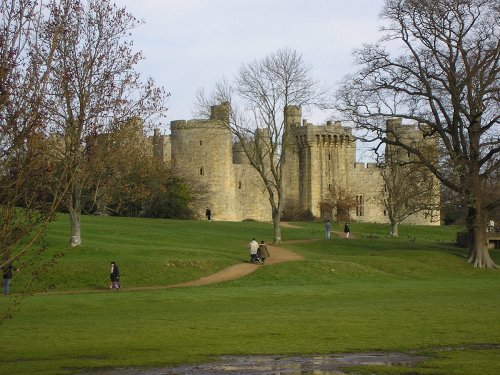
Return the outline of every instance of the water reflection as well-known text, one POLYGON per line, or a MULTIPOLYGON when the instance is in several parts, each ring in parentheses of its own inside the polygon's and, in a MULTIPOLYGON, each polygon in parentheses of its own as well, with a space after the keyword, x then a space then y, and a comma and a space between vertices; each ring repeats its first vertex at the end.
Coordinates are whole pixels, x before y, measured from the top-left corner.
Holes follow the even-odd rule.
MULTIPOLYGON (((356 354, 343 354, 324 356, 298 356, 294 357, 276 356, 223 356, 216 362, 204 364, 160 368, 147 370, 143 369, 124 368, 113 371, 106 371, 106 375, 201 375, 304 375, 332 375, 345 374, 343 368, 360 365, 411 366, 425 359, 425 357, 401 353, 360 353, 356 354)), ((93 372, 94 375, 98 372, 93 372)))

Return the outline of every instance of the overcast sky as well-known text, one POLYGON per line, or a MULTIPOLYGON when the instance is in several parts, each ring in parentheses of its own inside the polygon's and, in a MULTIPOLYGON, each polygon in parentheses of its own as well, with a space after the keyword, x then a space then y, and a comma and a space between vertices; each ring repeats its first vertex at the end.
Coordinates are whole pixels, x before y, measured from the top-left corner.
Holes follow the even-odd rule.
MULTIPOLYGON (((134 16, 146 22, 133 32, 135 47, 143 51, 146 59, 138 68, 143 75, 152 77, 171 94, 168 103, 169 110, 161 130, 169 134, 168 125, 172 120, 192 118, 193 104, 197 90, 203 86, 208 93, 218 79, 233 77, 243 63, 249 63, 285 47, 293 49, 302 55, 305 62, 311 65, 313 77, 332 87, 346 74, 353 70, 352 61, 352 50, 367 42, 375 42, 380 36, 379 30, 380 22, 378 16, 384 0, 114 0, 118 6, 125 6, 134 16)), ((313 124, 321 124, 332 116, 326 112, 315 112, 303 115, 313 124)))

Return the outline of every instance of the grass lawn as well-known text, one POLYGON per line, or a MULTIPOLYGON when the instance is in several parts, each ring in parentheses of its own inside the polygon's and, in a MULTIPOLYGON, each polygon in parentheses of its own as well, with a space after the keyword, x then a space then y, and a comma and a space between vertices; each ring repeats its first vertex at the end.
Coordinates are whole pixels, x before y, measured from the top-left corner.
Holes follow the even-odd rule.
MULTIPOLYGON (((156 366, 212 361, 222 354, 236 355, 267 354, 300 355, 377 351, 417 352, 430 358, 411 369, 397 366, 360 366, 349 371, 365 374, 500 374, 500 270, 477 270, 466 264, 466 250, 452 246, 457 227, 401 226, 399 239, 387 237, 388 225, 351 224, 352 239, 337 238, 326 242, 322 223, 296 223, 300 228, 282 228, 283 240, 312 239, 317 241, 284 243, 283 247, 304 255, 304 260, 261 267, 254 273, 241 279, 208 286, 129 291, 130 287, 165 286, 202 277, 248 258, 246 243, 253 237, 271 242, 273 232, 271 224, 251 222, 238 223, 98 217, 82 217, 82 234, 84 245, 76 249, 69 248, 69 223, 64 215, 49 228, 47 257, 64 251, 64 256, 34 284, 35 294, 23 299, 1 326, 0 374, 61 374, 116 367, 156 366), (124 289, 119 292, 108 291, 109 262, 114 259, 120 267, 124 289)), ((20 292, 29 272, 28 266, 14 275, 13 293, 20 292)), ((4 313, 12 299, 0 298, 0 311, 4 313)), ((492 257, 500 264, 500 250, 491 250, 492 257)))

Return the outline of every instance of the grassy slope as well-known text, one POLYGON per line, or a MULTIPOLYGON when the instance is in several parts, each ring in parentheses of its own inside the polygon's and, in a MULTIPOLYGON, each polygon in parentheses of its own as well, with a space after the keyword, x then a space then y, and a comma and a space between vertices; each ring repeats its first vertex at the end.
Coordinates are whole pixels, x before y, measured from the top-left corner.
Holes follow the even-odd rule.
MULTIPOLYGON (((386 238, 387 226, 354 224, 351 229, 355 239, 336 238, 325 242, 322 224, 305 223, 300 229, 283 228, 283 239, 319 239, 309 243, 292 243, 283 245, 306 256, 304 261, 262 267, 255 273, 242 279, 203 287, 112 293, 107 290, 109 260, 115 260, 120 265, 124 287, 170 284, 198 278, 247 259, 246 243, 252 237, 271 241, 273 227, 264 223, 238 223, 144 220, 122 218, 84 217, 83 224, 84 246, 78 249, 66 249, 69 224, 64 217, 53 225, 48 241, 52 252, 65 251, 67 255, 36 285, 57 291, 68 290, 75 294, 37 294, 24 300, 19 311, 0 328, 3 344, 0 353, 0 373, 61 373, 77 368, 116 366, 159 365, 206 360, 220 354, 301 354, 377 350, 413 350, 428 351, 437 357, 410 371, 423 374, 469 374, 481 367, 480 374, 497 374, 500 370, 500 350, 467 348, 459 352, 434 352, 432 348, 437 347, 500 343, 500 272, 474 270, 465 263, 465 251, 451 246, 456 228, 402 227, 400 239, 386 238)), ((374 373, 406 373, 404 368, 357 369, 374 373)), ((14 292, 28 272, 15 274, 14 292)), ((0 299, 0 311, 4 310, 9 299, 0 299)), ((500 264, 499 250, 491 252, 500 264)))

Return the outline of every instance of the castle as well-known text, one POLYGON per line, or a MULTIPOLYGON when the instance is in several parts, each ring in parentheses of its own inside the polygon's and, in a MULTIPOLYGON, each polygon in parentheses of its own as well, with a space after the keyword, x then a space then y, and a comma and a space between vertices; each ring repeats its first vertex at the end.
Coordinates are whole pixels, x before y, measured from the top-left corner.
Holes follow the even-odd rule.
MULTIPOLYGON (((257 171, 252 167, 248 158, 238 143, 233 141, 233 137, 227 125, 229 108, 227 103, 212 107, 209 119, 178 120, 171 122, 171 135, 162 135, 158 128, 150 138, 155 156, 171 164, 174 170, 189 180, 202 184, 209 192, 205 206, 211 209, 214 220, 238 221, 247 220, 272 221, 269 196, 257 171)), ((349 212, 350 220, 362 222, 389 222, 380 199, 383 184, 379 169, 375 163, 356 163, 356 140, 350 127, 345 127, 339 122, 328 122, 324 125, 313 125, 302 119, 301 108, 297 106, 289 106, 286 110, 286 125, 291 142, 284 162, 283 189, 286 205, 294 205, 302 211, 308 211, 316 217, 328 218, 331 213, 321 212, 320 204, 333 185, 344 186, 356 200, 356 207, 349 212)), ((422 214, 414 214, 404 222, 416 224, 439 224, 439 215, 432 219, 422 214)), ((402 125, 400 119, 393 119, 391 123, 408 137, 419 137, 413 126, 402 125)), ((201 217, 206 207, 200 208, 201 217)))

